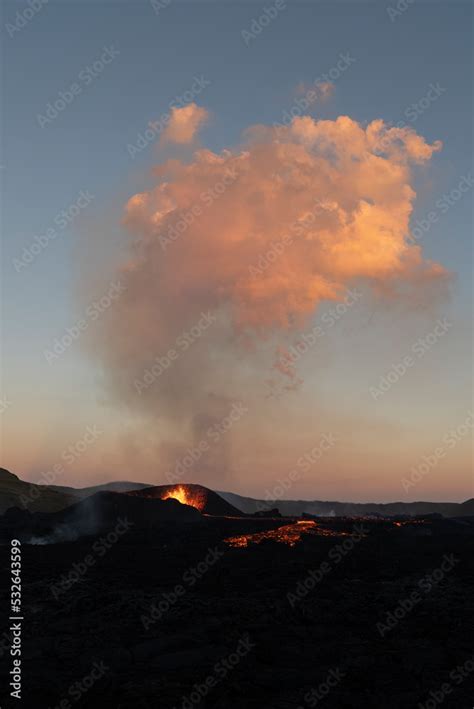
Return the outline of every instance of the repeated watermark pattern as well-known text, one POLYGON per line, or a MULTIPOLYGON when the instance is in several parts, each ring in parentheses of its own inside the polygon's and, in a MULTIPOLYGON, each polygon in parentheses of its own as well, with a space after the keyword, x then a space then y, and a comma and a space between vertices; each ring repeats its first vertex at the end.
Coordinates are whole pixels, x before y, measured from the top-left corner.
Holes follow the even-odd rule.
POLYGON ((312 329, 300 335, 297 342, 288 348, 279 348, 276 359, 273 365, 273 369, 288 377, 291 383, 277 382, 273 379, 267 379, 265 383, 267 388, 267 397, 279 398, 287 391, 295 387, 298 382, 295 378, 296 372, 295 366, 307 352, 314 347, 317 343, 356 303, 360 301, 363 296, 355 287, 346 291, 346 295, 341 301, 324 312, 319 321, 312 329))
POLYGON ((171 4, 172 0, 150 0, 150 3, 154 11, 157 16, 159 15, 161 11, 165 9, 171 4))
POLYGON ((17 11, 13 22, 8 22, 5 24, 5 28, 8 34, 11 38, 17 33, 24 29, 44 7, 44 6, 48 4, 49 0, 28 0, 27 6, 22 9, 17 11))
POLYGON ((385 9, 387 9, 387 13, 391 22, 393 22, 405 13, 416 0, 398 0, 395 6, 389 6, 385 9))
POLYGON ((58 581, 50 586, 50 591, 55 600, 68 591, 74 584, 78 583, 97 562, 97 559, 104 557, 109 550, 133 527, 133 523, 126 519, 118 518, 117 523, 113 529, 93 542, 91 552, 84 557, 82 561, 77 562, 73 562, 71 569, 66 574, 62 574, 58 581))
POLYGON ((218 661, 213 668, 213 672, 206 677, 201 683, 194 684, 191 692, 181 698, 181 703, 172 709, 192 709, 200 704, 207 696, 212 689, 225 679, 230 672, 255 648, 255 643, 251 641, 250 636, 247 634, 240 639, 234 651, 218 661))
POLYGON ((386 612, 384 620, 377 622, 376 627, 380 636, 383 637, 397 626, 445 577, 460 561, 452 554, 445 554, 439 567, 419 580, 415 589, 405 598, 400 600, 392 610, 386 612))
POLYGON ((417 485, 426 475, 438 465, 439 461, 445 457, 449 450, 453 449, 458 443, 471 433, 474 427, 474 413, 470 411, 464 422, 453 428, 443 437, 441 444, 430 453, 422 456, 421 460, 411 468, 409 476, 402 479, 401 483, 403 488, 406 493, 413 487, 417 485))
POLYGON ((35 485, 30 486, 28 494, 22 493, 19 499, 24 508, 39 499, 48 485, 53 485, 66 471, 65 465, 70 466, 82 456, 90 446, 94 444, 104 432, 95 424, 87 426, 83 433, 76 441, 65 448, 60 455, 61 462, 56 462, 49 470, 42 472, 35 485))
POLYGON ((417 709, 434 709, 444 702, 447 697, 455 691, 456 686, 461 685, 474 671, 474 654, 463 663, 458 665, 449 672, 449 681, 444 682, 436 689, 429 690, 429 698, 422 703, 418 703, 417 709))
POLYGON ((286 594, 287 601, 292 608, 305 598, 306 598, 311 591, 345 558, 366 535, 368 531, 363 524, 356 523, 353 528, 353 533, 342 542, 332 547, 328 553, 327 558, 316 568, 309 571, 305 578, 299 581, 294 589, 286 594))
POLYGON ((106 293, 101 296, 88 305, 83 316, 76 321, 72 326, 67 327, 65 332, 61 336, 54 339, 49 348, 43 350, 43 354, 46 360, 50 365, 65 353, 74 342, 87 330, 91 323, 96 321, 103 313, 109 309, 125 290, 125 286, 119 281, 114 281, 110 285, 106 293))
POLYGON ((294 483, 301 478, 302 473, 307 473, 315 463, 319 461, 336 443, 337 439, 333 433, 323 433, 317 444, 298 459, 295 467, 285 477, 276 479, 276 484, 271 488, 266 489, 264 495, 264 499, 268 504, 266 505, 259 500, 256 508, 260 511, 264 511, 270 509, 275 501, 282 499, 286 493, 290 490, 294 483))
POLYGON ((209 548, 206 556, 195 566, 189 568, 183 573, 181 583, 176 584, 174 588, 169 591, 162 593, 160 598, 154 603, 150 607, 147 613, 141 616, 141 622, 145 631, 149 630, 151 626, 162 618, 186 593, 191 588, 224 556, 224 552, 215 547, 213 550, 209 548))
POLYGON ((33 238, 29 245, 23 248, 21 257, 13 259, 13 265, 17 273, 21 272, 34 262, 34 261, 67 227, 72 225, 79 215, 95 198, 89 191, 81 190, 76 199, 64 209, 60 210, 55 216, 53 220, 54 226, 50 226, 44 233, 36 234, 33 238))
POLYGON ((274 127, 285 127, 289 126, 295 117, 300 117, 307 114, 309 108, 315 103, 324 98, 331 93, 334 84, 347 70, 352 65, 356 62, 356 58, 352 56, 349 52, 343 53, 341 52, 333 66, 326 72, 320 75, 313 81, 311 86, 306 89, 301 97, 295 99, 291 107, 283 112, 281 121, 272 123, 274 127))
POLYGON ((146 128, 137 135, 133 143, 128 143, 126 147, 129 156, 133 159, 158 138, 166 128, 171 119, 171 113, 174 108, 182 108, 196 99, 204 89, 211 85, 211 81, 202 75, 193 77, 193 82, 190 88, 185 91, 181 94, 174 97, 168 104, 168 110, 161 114, 157 120, 149 122, 146 128))
POLYGON ((77 680, 72 683, 68 689, 67 696, 63 697, 57 705, 50 709, 72 709, 73 703, 75 704, 81 700, 85 694, 91 690, 93 686, 107 674, 111 670, 103 661, 95 661, 92 666, 91 670, 80 680, 77 680))
POLYGON ((7 410, 11 405, 12 402, 10 400, 7 396, 2 396, 0 399, 0 415, 7 411, 7 410))
POLYGON ((406 242, 413 244, 418 242, 430 231, 431 227, 435 224, 474 187, 474 179, 471 173, 459 177, 457 185, 437 199, 435 204, 435 208, 426 213, 423 217, 416 220, 414 224, 410 229, 410 233, 406 238, 406 242))
POLYGON ((210 310, 206 313, 202 312, 199 321, 188 330, 183 331, 176 339, 174 346, 169 349, 165 354, 156 357, 150 367, 145 370, 141 378, 135 379, 134 384, 136 392, 140 395, 156 382, 163 373, 170 369, 173 363, 197 341, 202 337, 202 336, 217 319, 215 315, 210 310))
POLYGON ((265 7, 260 15, 252 20, 249 27, 246 29, 241 30, 241 37, 244 43, 247 47, 258 37, 259 37, 266 27, 267 27, 279 16, 281 12, 287 9, 287 5, 286 0, 276 0, 270 7, 265 7))
MULTIPOLYGON (((332 689, 339 685, 346 675, 339 667, 329 669, 325 679, 316 687, 311 688, 304 696, 303 699, 306 707, 315 707, 328 696, 332 689)), ((300 705, 296 709, 304 709, 304 706, 300 705)))
POLYGON ((37 113, 37 123, 42 128, 50 124, 61 114, 75 101, 77 97, 83 94, 85 88, 92 84, 114 60, 120 53, 118 49, 112 45, 108 46, 104 46, 100 55, 92 62, 81 69, 78 74, 76 79, 65 89, 59 91, 55 98, 48 102, 42 113, 37 113))
POLYGON ((207 429, 206 434, 196 445, 188 448, 183 456, 176 461, 172 470, 168 470, 164 475, 170 484, 177 484, 195 464, 201 459, 203 455, 211 450, 211 444, 217 444, 223 435, 224 435, 250 410, 241 402, 234 402, 230 410, 229 414, 213 424, 207 429))
POLYGON ((218 180, 214 185, 201 193, 197 202, 187 209, 180 210, 174 224, 167 229, 166 233, 159 233, 158 240, 163 251, 180 238, 195 221, 198 218, 203 214, 204 210, 208 208, 227 191, 228 187, 234 183, 238 178, 238 174, 235 168, 228 168, 222 179, 218 180))
POLYGON ((376 386, 370 386, 369 391, 372 398, 376 401, 389 391, 406 373, 409 370, 431 350, 434 345, 440 341, 452 327, 452 323, 446 318, 438 320, 434 328, 414 342, 410 350, 410 353, 405 355, 402 359, 395 363, 380 377, 376 386))

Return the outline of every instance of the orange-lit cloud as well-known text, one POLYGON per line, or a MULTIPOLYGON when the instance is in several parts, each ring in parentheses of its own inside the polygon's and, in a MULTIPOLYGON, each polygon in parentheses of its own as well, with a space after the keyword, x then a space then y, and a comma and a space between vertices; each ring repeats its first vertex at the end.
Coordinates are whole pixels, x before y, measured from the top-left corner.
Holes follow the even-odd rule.
POLYGON ((441 146, 439 142, 431 145, 410 129, 387 128, 382 121, 374 121, 365 128, 345 115, 335 120, 318 121, 309 117, 295 118, 288 128, 252 127, 244 147, 219 153, 199 149, 190 164, 172 160, 156 169, 158 184, 147 192, 131 198, 126 207, 125 222, 133 232, 140 233, 141 257, 134 259, 129 280, 133 283, 137 272, 148 281, 146 293, 139 284, 140 304, 149 308, 155 290, 158 302, 172 296, 188 312, 196 308, 230 306, 235 327, 261 332, 275 327, 287 328, 311 315, 321 300, 339 300, 352 281, 363 277, 373 282, 394 279, 444 275, 442 267, 423 260, 420 247, 409 243, 409 221, 416 195, 411 183, 411 163, 425 163, 441 146), (281 243, 282 253, 266 269, 252 269, 281 243))
MULTIPOLYGON (((243 145, 217 153, 203 148, 195 152, 190 162, 172 159, 154 168, 155 183, 149 190, 131 197, 125 207, 124 221, 133 236, 131 251, 118 276, 126 288, 117 304, 102 316, 95 338, 109 383, 120 400, 153 416, 162 444, 159 452, 172 451, 174 458, 188 442, 199 441, 209 423, 224 417, 235 397, 244 397, 254 375, 262 381, 267 373, 258 357, 259 343, 283 333, 300 331, 323 301, 342 301, 352 284, 363 282, 375 293, 397 289, 397 284, 434 283, 446 277, 445 268, 424 258, 420 246, 411 240, 409 223, 416 195, 413 186, 412 166, 425 163, 442 147, 439 142, 430 145, 410 128, 391 128, 379 119, 364 126, 349 117, 319 121, 307 116, 294 118, 289 127, 256 125, 246 131, 243 145), (135 386, 158 359, 165 357, 172 348, 179 354, 147 388, 135 386), (184 343, 205 313, 213 313, 215 321, 185 347, 184 343), (253 350, 242 346, 252 340, 253 350)), ((231 460, 230 435, 213 448, 212 470, 223 471, 231 460)), ((190 141, 201 119, 170 124, 175 141, 190 141)))
POLYGON ((172 108, 170 119, 161 137, 161 142, 165 143, 188 144, 192 142, 200 129, 209 118, 209 112, 204 108, 199 106, 195 103, 190 103, 181 108, 176 107, 172 108))

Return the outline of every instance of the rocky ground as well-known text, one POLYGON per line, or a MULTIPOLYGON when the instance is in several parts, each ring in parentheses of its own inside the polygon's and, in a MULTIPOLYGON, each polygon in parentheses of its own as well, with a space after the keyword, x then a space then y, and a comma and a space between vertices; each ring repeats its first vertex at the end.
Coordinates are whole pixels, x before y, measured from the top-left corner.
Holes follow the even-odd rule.
MULTIPOLYGON (((238 548, 227 547, 224 537, 280 523, 273 521, 220 520, 208 518, 204 524, 159 531, 134 530, 115 536, 88 537, 72 543, 22 546, 23 586, 23 701, 5 698, 1 706, 69 709, 75 707, 239 709, 292 709, 320 706, 324 709, 407 709, 416 708, 471 709, 474 705, 474 524, 437 521, 422 525, 400 525, 378 522, 332 521, 334 531, 352 532, 354 536, 309 536, 293 547, 270 541, 238 548)), ((2 608, 8 613, 9 547, 1 546, 2 608)), ((3 637, 2 689, 7 688, 10 657, 3 637)))

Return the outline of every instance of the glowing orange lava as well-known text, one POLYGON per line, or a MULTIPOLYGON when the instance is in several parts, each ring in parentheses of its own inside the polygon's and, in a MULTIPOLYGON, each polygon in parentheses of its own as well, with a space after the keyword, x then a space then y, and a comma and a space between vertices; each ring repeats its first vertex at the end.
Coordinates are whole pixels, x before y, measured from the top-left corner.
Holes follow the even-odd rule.
POLYGON ((164 492, 161 498, 163 500, 172 498, 177 500, 182 504, 183 504, 195 507, 200 510, 204 508, 205 502, 198 494, 193 494, 193 491, 189 489, 184 485, 176 485, 164 492))
POLYGON ((297 544, 301 539, 303 534, 322 536, 349 536, 349 533, 336 531, 323 527, 313 520, 299 520, 295 523, 285 525, 276 529, 253 534, 243 535, 228 538, 224 541, 230 546, 235 547, 246 547, 252 543, 258 544, 265 540, 269 540, 293 546, 297 544))

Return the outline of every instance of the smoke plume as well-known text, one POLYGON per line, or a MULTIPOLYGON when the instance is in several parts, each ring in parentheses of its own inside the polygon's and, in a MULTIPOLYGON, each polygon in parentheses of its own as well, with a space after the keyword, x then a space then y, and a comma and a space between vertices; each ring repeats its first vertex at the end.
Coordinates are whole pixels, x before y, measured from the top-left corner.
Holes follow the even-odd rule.
MULTIPOLYGON (((333 120, 316 120, 308 116, 294 118, 288 127, 251 126, 238 147, 217 152, 199 148, 188 161, 169 159, 153 168, 154 184, 146 191, 132 196, 125 205, 124 222, 130 233, 130 247, 117 276, 125 289, 119 300, 102 316, 94 333, 95 345, 103 361, 110 389, 120 401, 145 415, 156 431, 158 469, 163 473, 191 447, 210 445, 194 461, 201 472, 210 471, 214 480, 232 466, 232 422, 210 440, 209 431, 228 418, 235 402, 244 401, 262 373, 262 347, 284 333, 300 333, 323 301, 342 302, 352 285, 363 282, 373 294, 396 293, 401 285, 433 283, 447 276, 443 266, 424 259, 420 246, 410 236, 409 221, 416 195, 413 186, 413 168, 426 163, 441 146, 439 140, 431 145, 410 128, 394 128, 377 119, 365 126, 345 115, 333 120)), ((194 107, 188 116, 174 117, 170 139, 187 143, 208 112, 194 107)), ((197 482, 207 482, 204 474, 197 482)))

